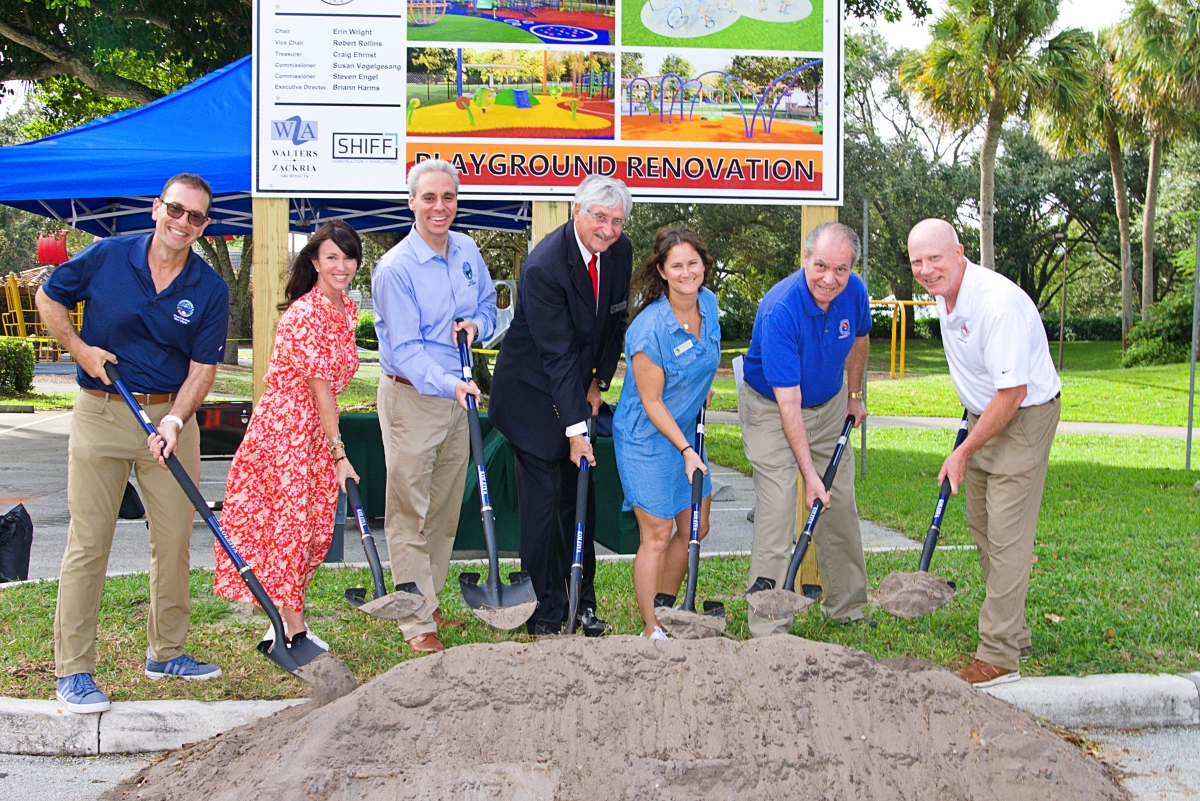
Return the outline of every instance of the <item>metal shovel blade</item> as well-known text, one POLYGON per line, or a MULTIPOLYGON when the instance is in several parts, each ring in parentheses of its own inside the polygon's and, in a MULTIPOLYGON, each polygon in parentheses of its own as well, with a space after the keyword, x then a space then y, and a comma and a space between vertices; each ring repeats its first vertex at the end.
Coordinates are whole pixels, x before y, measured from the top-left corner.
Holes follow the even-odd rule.
POLYGON ((318 705, 322 705, 354 691, 358 686, 355 677, 343 661, 327 652, 308 639, 306 632, 300 632, 287 645, 279 638, 261 641, 256 648, 276 664, 294 675, 306 684, 310 697, 318 705))
POLYGON ((524 624, 536 609, 538 602, 531 578, 527 574, 516 572, 510 574, 510 585, 505 585, 499 581, 479 583, 480 573, 460 573, 459 584, 464 601, 481 620, 500 630, 512 630, 524 624))
POLYGON ((655 610, 655 616, 661 626, 677 639, 700 639, 722 636, 726 629, 726 620, 721 607, 720 614, 699 613, 668 607, 660 607, 655 610))
POLYGON ((802 612, 816 600, 806 593, 800 594, 784 589, 777 589, 775 580, 765 577, 759 577, 750 588, 745 595, 749 607, 758 614, 774 619, 782 618, 802 612))
POLYGON ((913 572, 895 572, 888 575, 881 583, 876 595, 877 604, 894 616, 904 619, 910 619, 929 614, 948 603, 955 596, 955 588, 944 578, 923 571, 913 572))
POLYGON ((367 601, 365 588, 348 588, 344 594, 345 600, 352 606, 364 613, 378 618, 397 621, 415 615, 424 605, 426 600, 413 581, 397 585, 393 592, 367 601))

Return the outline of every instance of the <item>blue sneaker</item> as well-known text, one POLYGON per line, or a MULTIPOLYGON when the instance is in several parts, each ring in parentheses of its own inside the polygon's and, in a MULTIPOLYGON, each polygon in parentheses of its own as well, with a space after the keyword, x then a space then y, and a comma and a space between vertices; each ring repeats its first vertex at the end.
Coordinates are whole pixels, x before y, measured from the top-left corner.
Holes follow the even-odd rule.
POLYGON ((110 703, 108 697, 97 688, 91 675, 86 673, 78 673, 71 676, 57 679, 56 684, 56 697, 68 711, 78 714, 83 714, 104 712, 110 710, 110 703))
POLYGON ((145 671, 145 675, 151 679, 159 679, 169 677, 178 677, 188 680, 206 680, 218 677, 222 674, 221 669, 214 665, 198 661, 186 653, 166 662, 157 662, 151 659, 148 652, 145 671))

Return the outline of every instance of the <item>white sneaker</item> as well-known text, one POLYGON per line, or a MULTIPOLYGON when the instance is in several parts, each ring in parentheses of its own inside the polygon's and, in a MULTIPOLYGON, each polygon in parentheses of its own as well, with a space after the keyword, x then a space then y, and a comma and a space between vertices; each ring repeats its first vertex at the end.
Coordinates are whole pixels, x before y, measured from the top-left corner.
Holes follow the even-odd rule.
MULTIPOLYGON (((324 651, 329 651, 329 647, 328 643, 318 636, 309 628, 306 633, 308 639, 324 651)), ((268 642, 274 642, 275 636, 273 625, 268 628, 261 641, 268 642)))
MULTIPOLYGON (((655 640, 665 640, 669 639, 667 634, 657 625, 648 639, 655 640)), ((638 636, 645 637, 644 632, 638 636)))

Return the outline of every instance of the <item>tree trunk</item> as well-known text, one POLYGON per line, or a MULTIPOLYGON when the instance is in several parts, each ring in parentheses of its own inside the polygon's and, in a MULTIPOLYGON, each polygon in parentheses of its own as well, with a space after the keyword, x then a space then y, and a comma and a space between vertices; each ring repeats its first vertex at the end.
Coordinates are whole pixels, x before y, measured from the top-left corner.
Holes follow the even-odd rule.
POLYGON ((229 317, 224 364, 238 365, 238 348, 240 341, 250 340, 252 336, 252 312, 250 282, 253 243, 252 236, 248 235, 244 237, 241 263, 238 269, 234 269, 226 242, 223 237, 200 238, 198 242, 214 268, 226 282, 229 290, 229 317))
POLYGON ((1162 153, 1164 142, 1162 137, 1157 135, 1152 138, 1145 201, 1142 236, 1142 295, 1141 300, 1142 320, 1147 319, 1149 310, 1155 301, 1155 280, 1153 256, 1154 252, 1154 236, 1156 205, 1161 169, 1162 153))
POLYGON ((1133 272, 1131 254, 1131 214, 1128 192, 1123 164, 1123 155, 1115 123, 1109 120, 1104 123, 1104 133, 1114 187, 1116 211, 1119 223, 1120 241, 1122 331, 1123 350, 1127 343, 1129 333, 1134 323, 1133 290, 1133 272))
POLYGON ((997 100, 993 100, 989 109, 985 135, 980 154, 981 181, 980 192, 980 255, 981 265, 990 270, 995 270, 994 232, 995 159, 1006 115, 1003 105, 997 100))

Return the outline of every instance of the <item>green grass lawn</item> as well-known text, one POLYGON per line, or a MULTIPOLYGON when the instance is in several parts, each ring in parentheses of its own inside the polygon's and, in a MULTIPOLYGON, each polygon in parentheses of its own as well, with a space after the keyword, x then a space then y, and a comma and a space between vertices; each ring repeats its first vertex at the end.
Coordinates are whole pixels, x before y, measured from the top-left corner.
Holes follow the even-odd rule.
MULTIPOLYGON (((1183 443, 1157 438, 1060 435, 1055 441, 1043 505, 1027 609, 1035 653, 1022 670, 1030 675, 1188 671, 1200 668, 1200 586, 1193 574, 1200 557, 1200 499, 1192 494, 1193 477, 1180 470, 1183 443)), ((115 701, 160 698, 266 698, 302 696, 303 688, 256 653, 254 645, 268 623, 212 595, 210 571, 192 572, 193 626, 188 652, 221 665, 226 675, 211 682, 150 682, 142 678, 148 593, 144 574, 109 578, 100 615, 98 681, 115 701)), ((976 619, 984 591, 974 551, 942 549, 935 557, 933 571, 957 582, 960 592, 953 602, 927 618, 898 621, 878 610, 868 610, 878 629, 831 625, 813 610, 792 628, 796 635, 858 647, 881 658, 912 654, 951 667, 961 666, 975 641, 976 619)), ((860 514, 917 538, 923 537, 937 492, 934 476, 952 441, 950 432, 891 429, 871 433, 868 476, 857 483, 860 514)), ((0 696, 47 698, 53 697, 52 629, 57 585, 45 582, 0 590, 0 696)), ((365 570, 321 569, 309 591, 310 621, 364 681, 415 655, 404 645, 396 625, 367 618, 346 606, 341 593, 348 586, 371 586, 365 570)), ((749 568, 747 558, 706 559, 700 577, 699 598, 726 602, 731 636, 746 638, 744 590, 749 568)), ((632 593, 629 562, 600 562, 597 578, 599 606, 618 634, 636 633, 640 627, 632 593)), ((472 617, 462 604, 455 577, 462 568, 455 566, 440 601, 447 615, 467 619, 465 631, 446 633, 447 645, 525 639, 525 635, 495 632, 472 617)), ((747 471, 736 426, 714 424, 708 432, 712 459, 747 471)), ((893 570, 915 570, 917 553, 867 555, 871 587, 893 570)), ((943 527, 946 545, 968 543, 961 500, 953 499, 943 527)))
MULTIPOLYGON (((363 363, 345 391, 337 397, 339 408, 343 411, 364 411, 367 405, 374 411, 380 368, 377 362, 363 363)), ((220 365, 210 394, 227 395, 248 399, 252 397, 253 389, 252 367, 220 365)))
POLYGON ((30 391, 24 393, 0 392, 0 405, 32 405, 36 411, 69 410, 73 408, 77 392, 47 393, 35 391, 30 391))
MULTIPOLYGON (((795 22, 762 22, 743 15, 731 25, 713 34, 688 38, 668 37, 653 32, 643 24, 641 15, 644 6, 650 0, 622 0, 622 45, 626 47, 639 46, 670 47, 697 47, 774 50, 817 52, 823 50, 823 0, 812 0, 812 13, 803 19, 795 22)), ((669 0, 660 0, 664 16, 672 4, 669 0)), ((798 13, 797 6, 792 6, 792 13, 798 13)), ((771 8, 776 9, 780 6, 776 2, 771 8)))

